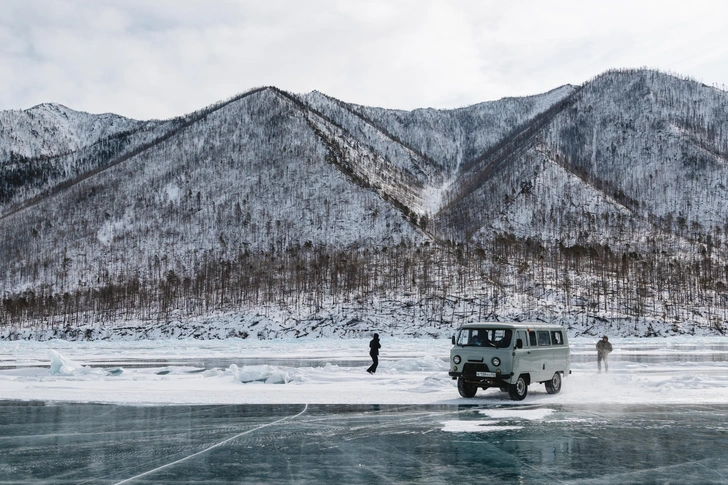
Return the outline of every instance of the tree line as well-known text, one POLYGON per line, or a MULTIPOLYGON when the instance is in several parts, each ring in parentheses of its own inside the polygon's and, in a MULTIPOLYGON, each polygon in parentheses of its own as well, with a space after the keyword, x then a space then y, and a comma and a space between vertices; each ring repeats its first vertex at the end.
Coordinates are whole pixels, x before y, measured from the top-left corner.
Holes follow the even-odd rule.
MULTIPOLYGON (((0 317, 4 326, 74 326, 102 322, 152 321, 189 318, 219 312, 232 312, 252 308, 285 308, 301 314, 312 314, 336 305, 365 306, 366 301, 407 297, 426 300, 435 297, 486 295, 479 299, 477 317, 508 318, 506 300, 517 301, 524 314, 543 315, 556 303, 566 315, 578 315, 585 322, 608 319, 648 319, 670 326, 692 321, 722 332, 728 313, 728 265, 716 262, 705 245, 697 245, 691 259, 668 255, 663 251, 615 252, 607 245, 556 245, 548 247, 533 239, 500 236, 488 247, 425 244, 414 246, 403 244, 388 247, 335 249, 309 243, 282 251, 242 251, 225 260, 212 253, 203 253, 188 272, 182 273, 157 259, 158 276, 143 279, 134 274, 99 282, 98 286, 57 294, 45 286, 3 298, 0 317)), ((426 320, 444 323, 449 317, 437 305, 431 305, 426 320)))

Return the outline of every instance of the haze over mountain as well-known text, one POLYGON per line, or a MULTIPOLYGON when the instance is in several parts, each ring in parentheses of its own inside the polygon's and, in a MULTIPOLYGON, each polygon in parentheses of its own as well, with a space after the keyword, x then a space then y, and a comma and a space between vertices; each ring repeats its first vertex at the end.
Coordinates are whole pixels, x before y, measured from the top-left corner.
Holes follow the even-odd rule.
POLYGON ((166 121, 137 121, 110 114, 90 115, 52 104, 0 113, 0 287, 4 299, 0 317, 5 338, 35 335, 78 336, 118 335, 120 327, 146 328, 170 322, 168 334, 203 336, 203 329, 224 322, 222 336, 347 335, 406 326, 415 334, 448 334, 454 325, 477 319, 536 319, 564 321, 574 333, 664 334, 670 332, 724 332, 728 291, 728 93, 695 82, 649 70, 608 71, 582 86, 562 86, 542 95, 505 99, 452 110, 421 109, 409 112, 353 105, 316 92, 297 96, 272 87, 254 89, 189 115, 166 121))

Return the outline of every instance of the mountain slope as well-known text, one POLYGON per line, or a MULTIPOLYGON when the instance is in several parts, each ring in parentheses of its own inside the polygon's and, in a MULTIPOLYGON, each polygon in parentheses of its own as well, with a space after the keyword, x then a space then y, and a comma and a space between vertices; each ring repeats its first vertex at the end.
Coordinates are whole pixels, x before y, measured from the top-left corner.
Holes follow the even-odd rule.
POLYGON ((570 86, 564 86, 543 95, 520 98, 507 98, 455 110, 420 109, 409 112, 364 107, 345 103, 316 92, 301 97, 306 104, 349 133, 358 140, 363 141, 370 150, 413 175, 413 185, 421 185, 422 199, 415 210, 419 215, 432 214, 440 208, 440 193, 449 185, 462 166, 495 144, 516 125, 525 123, 569 95, 574 89, 570 86))
POLYGON ((74 151, 91 145, 103 139, 110 138, 122 132, 135 130, 145 123, 112 114, 95 115, 75 111, 59 104, 45 103, 23 111, 0 111, 0 166, 15 158, 29 159, 43 157, 47 158, 74 151))
POLYGON ((611 71, 579 87, 565 86, 538 96, 505 99, 452 110, 396 111, 352 105, 316 92, 298 96, 271 87, 254 89, 186 116, 164 121, 135 121, 109 115, 79 114, 54 104, 0 114, 0 153, 8 154, 0 166, 0 291, 3 295, 0 324, 80 325, 100 322, 208 319, 214 314, 241 315, 241 334, 253 334, 257 313, 281 315, 281 326, 298 335, 316 335, 323 328, 383 328, 387 321, 404 318, 437 334, 462 321, 498 318, 560 320, 583 331, 604 331, 607 325, 652 334, 696 325, 719 331, 728 315, 728 206, 728 96, 725 92, 652 71, 611 71))
POLYGON ((3 272, 16 276, 4 281, 18 289, 24 286, 24 275, 40 271, 44 261, 64 261, 63 276, 54 282, 64 292, 93 284, 103 264, 101 276, 107 282, 129 274, 146 281, 171 270, 187 275, 200 255, 209 253, 215 258, 229 258, 241 251, 280 251, 305 244, 382 246, 420 237, 400 215, 372 192, 357 186, 326 162, 327 150, 310 128, 297 106, 270 88, 234 102, 116 165, 38 203, 33 209, 20 212, 3 222, 14 229, 1 244, 3 272))
MULTIPOLYGON (((524 129, 531 131, 529 138, 502 139, 502 151, 486 154, 460 175, 462 180, 449 193, 448 204, 438 217, 451 234, 467 240, 473 234, 488 234, 490 221, 494 219, 532 219, 534 223, 514 232, 520 237, 544 235, 545 240, 575 241, 581 234, 594 244, 616 239, 627 230, 632 236, 653 231, 703 241, 718 235, 722 238, 728 212, 728 97, 724 92, 650 71, 609 72, 575 92, 567 104, 560 106, 542 126, 526 125, 524 129), (558 181, 575 176, 580 182, 568 190, 558 181), (588 205, 596 201, 606 205, 604 210, 594 210, 588 205), (548 175, 558 165, 563 175, 548 175), (600 226, 595 234, 587 235, 594 226, 600 226)), ((492 228, 496 233, 503 230, 503 224, 492 228)))

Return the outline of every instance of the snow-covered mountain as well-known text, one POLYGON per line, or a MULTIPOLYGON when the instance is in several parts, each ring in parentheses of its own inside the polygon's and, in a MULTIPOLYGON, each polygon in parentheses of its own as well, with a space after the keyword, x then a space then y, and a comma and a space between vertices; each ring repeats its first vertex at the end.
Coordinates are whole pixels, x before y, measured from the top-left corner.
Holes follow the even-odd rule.
POLYGON ((486 205, 490 210, 474 209, 460 231, 474 231, 487 238, 495 231, 571 244, 578 242, 594 244, 632 244, 651 232, 707 242, 712 236, 724 240, 728 222, 726 157, 728 153, 728 97, 725 92, 651 71, 609 72, 586 84, 553 112, 542 128, 527 125, 523 130, 533 130, 507 143, 500 152, 477 159, 460 177, 473 179, 455 185, 450 194, 449 207, 439 215, 446 221, 455 212, 468 212, 471 208, 486 205))
POLYGON ((317 92, 297 96, 274 88, 257 88, 186 116, 166 121, 135 121, 112 115, 92 115, 53 105, 0 113, 0 291, 4 297, 0 318, 9 336, 17 325, 79 327, 90 325, 173 320, 182 325, 223 314, 228 322, 241 315, 238 335, 257 335, 255 315, 277 315, 278 325, 295 335, 309 335, 324 327, 379 328, 410 322, 413 326, 438 328, 470 320, 500 318, 562 320, 579 332, 613 329, 622 333, 656 334, 695 327, 722 332, 726 317, 728 270, 728 93, 654 71, 610 71, 581 86, 564 86, 538 96, 505 99, 452 110, 421 109, 409 112, 352 105, 317 92))
POLYGON ((53 157, 78 150, 127 131, 135 131, 144 123, 112 114, 94 115, 87 113, 74 111, 60 104, 46 103, 24 110, 0 111, 0 161, 4 164, 15 158, 29 159, 53 157))

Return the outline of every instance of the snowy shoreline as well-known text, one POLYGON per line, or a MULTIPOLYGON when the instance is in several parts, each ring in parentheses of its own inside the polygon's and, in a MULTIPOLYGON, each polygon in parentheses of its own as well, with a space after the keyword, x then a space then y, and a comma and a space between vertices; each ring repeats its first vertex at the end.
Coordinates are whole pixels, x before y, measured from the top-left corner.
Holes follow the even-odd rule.
MULTIPOLYGON (((5 325, 0 327, 0 341, 114 341, 133 342, 137 341, 196 340, 262 340, 353 339, 370 338, 374 332, 396 338, 449 340, 461 324, 477 321, 473 308, 469 308, 464 300, 454 298, 448 312, 452 319, 432 321, 424 319, 414 304, 408 305, 406 301, 381 302, 376 312, 353 308, 333 307, 315 314, 299 315, 284 309, 260 309, 228 314, 218 313, 207 316, 187 319, 177 318, 149 321, 100 321, 89 315, 93 323, 33 322, 22 325, 5 325), (464 318, 453 318, 457 314, 464 318)), ((711 326, 708 322, 700 319, 675 323, 647 318, 616 317, 609 319, 571 314, 561 311, 540 314, 536 317, 515 307, 504 308, 503 314, 489 316, 488 321, 536 321, 563 325, 571 337, 598 337, 604 334, 628 338, 723 337, 722 327, 711 326)))

